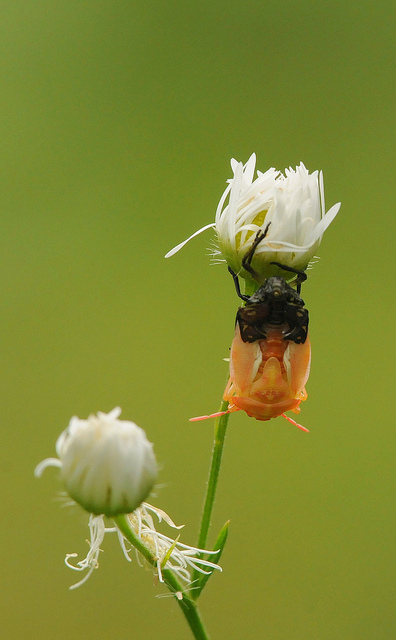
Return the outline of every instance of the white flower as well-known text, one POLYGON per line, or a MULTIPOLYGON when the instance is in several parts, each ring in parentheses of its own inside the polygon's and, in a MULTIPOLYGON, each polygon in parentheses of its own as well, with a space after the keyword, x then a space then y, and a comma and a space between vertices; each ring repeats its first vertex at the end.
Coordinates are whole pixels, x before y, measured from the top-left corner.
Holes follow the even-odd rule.
POLYGON ((261 283, 270 276, 279 274, 289 280, 292 276, 289 272, 281 271, 270 262, 278 262, 293 269, 305 270, 314 256, 323 234, 338 212, 341 205, 337 203, 325 214, 323 178, 322 172, 314 171, 311 175, 302 163, 294 170, 290 168, 285 170, 285 175, 273 168, 263 173, 257 170, 257 178, 253 181, 256 157, 253 153, 245 166, 232 158, 231 165, 234 174, 220 200, 216 213, 215 222, 205 226, 169 252, 165 257, 169 257, 183 247, 189 240, 208 228, 215 228, 218 242, 218 249, 215 253, 222 256, 234 272, 249 280, 252 276, 242 269, 242 260, 252 244, 257 232, 266 228, 270 222, 266 237, 257 245, 251 265, 258 274, 257 280, 261 283))
MULTIPOLYGON (((160 523, 163 519, 171 528, 181 529, 182 525, 177 527, 165 512, 144 502, 140 507, 128 516, 129 524, 137 538, 150 550, 156 565, 155 572, 160 582, 164 582, 162 574, 164 569, 172 571, 176 577, 188 584, 191 583, 190 569, 195 569, 201 573, 206 574, 216 569, 221 571, 220 566, 196 556, 200 554, 214 554, 218 552, 202 550, 180 543, 177 537, 175 540, 156 531, 152 513, 156 515, 160 523)), ((123 552, 127 560, 131 562, 129 543, 117 526, 105 527, 103 516, 97 516, 91 515, 89 521, 90 536, 88 553, 85 559, 80 561, 75 565, 71 564, 70 559, 78 556, 74 553, 66 555, 65 562, 68 567, 77 571, 88 571, 83 579, 69 588, 74 589, 82 585, 99 565, 98 559, 105 533, 112 532, 117 533, 123 552)), ((137 558, 140 564, 140 554, 136 551, 137 558)))
POLYGON ((134 511, 150 493, 157 476, 157 466, 151 443, 147 439, 145 432, 133 422, 118 419, 122 409, 117 407, 108 414, 100 412, 96 415, 92 415, 85 421, 73 416, 67 428, 59 437, 56 444, 56 451, 59 458, 44 459, 34 470, 37 478, 47 466, 55 466, 61 468, 61 478, 69 495, 87 511, 97 515, 102 514, 110 516, 134 511))

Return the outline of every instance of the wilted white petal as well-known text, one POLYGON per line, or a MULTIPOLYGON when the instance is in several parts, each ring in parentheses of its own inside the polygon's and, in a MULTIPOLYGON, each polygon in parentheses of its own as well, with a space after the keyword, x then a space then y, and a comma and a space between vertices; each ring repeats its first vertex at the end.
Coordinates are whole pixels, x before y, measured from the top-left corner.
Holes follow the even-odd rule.
POLYGON ((159 521, 160 523, 163 519, 170 527, 177 529, 181 529, 185 526, 183 525, 176 525, 170 517, 166 512, 145 502, 144 506, 147 511, 151 511, 157 515, 159 521))
MULTIPOLYGON (((162 570, 166 569, 171 571, 180 579, 188 584, 192 584, 190 572, 193 568, 202 573, 207 574, 215 570, 221 571, 221 567, 215 563, 196 556, 203 554, 212 555, 218 553, 215 551, 199 549, 182 543, 157 531, 150 513, 157 515, 159 521, 163 520, 173 528, 180 529, 164 511, 147 503, 143 503, 134 512, 128 515, 129 523, 135 534, 148 549, 156 560, 155 572, 160 582, 163 582, 162 570)), ((99 565, 99 556, 102 550, 101 546, 106 533, 116 533, 123 553, 128 562, 131 562, 129 543, 117 526, 105 527, 103 515, 97 516, 91 514, 89 520, 90 538, 88 542, 90 548, 85 558, 75 563, 71 562, 71 558, 78 558, 76 553, 67 554, 65 558, 66 565, 73 570, 86 573, 81 581, 73 585, 70 589, 75 589, 85 583, 99 565)), ((140 553, 135 550, 138 563, 142 566, 140 553)))
POLYGON ((160 582, 163 582, 162 571, 165 568, 170 570, 187 583, 191 582, 189 567, 193 569, 195 568, 202 573, 209 573, 200 567, 206 567, 212 571, 217 570, 221 571, 221 567, 215 563, 196 557, 202 554, 212 555, 217 553, 217 551, 202 550, 182 543, 157 531, 150 513, 155 513, 160 521, 162 519, 174 528, 180 529, 181 527, 175 525, 168 515, 161 510, 144 502, 137 510, 128 516, 130 524, 135 533, 157 559, 157 574, 160 582), (167 559, 164 566, 162 565, 166 557, 167 559))

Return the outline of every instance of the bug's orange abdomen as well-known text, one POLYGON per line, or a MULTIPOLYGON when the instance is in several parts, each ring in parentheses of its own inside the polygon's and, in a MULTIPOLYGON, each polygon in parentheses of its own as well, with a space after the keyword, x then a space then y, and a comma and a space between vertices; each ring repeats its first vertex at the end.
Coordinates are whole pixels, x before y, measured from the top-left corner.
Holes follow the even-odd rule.
POLYGON ((230 410, 242 409, 250 416, 260 420, 267 420, 276 417, 289 410, 299 413, 299 403, 307 397, 304 387, 309 375, 310 359, 310 347, 309 338, 302 344, 297 344, 291 341, 283 339, 282 327, 267 328, 267 338, 250 343, 243 341, 237 324, 231 351, 230 364, 230 379, 224 394, 224 399, 230 403, 230 410))

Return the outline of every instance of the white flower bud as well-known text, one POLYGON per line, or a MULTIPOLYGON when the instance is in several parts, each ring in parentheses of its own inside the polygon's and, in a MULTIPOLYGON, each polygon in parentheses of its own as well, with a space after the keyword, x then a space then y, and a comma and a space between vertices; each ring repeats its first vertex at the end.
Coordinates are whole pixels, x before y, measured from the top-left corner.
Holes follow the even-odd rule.
POLYGON ((113 516, 123 513, 130 513, 138 507, 150 493, 157 476, 157 466, 151 443, 147 439, 145 432, 133 422, 118 419, 122 409, 116 408, 108 414, 99 412, 85 420, 73 417, 67 428, 59 437, 56 444, 56 449, 59 459, 48 459, 41 462, 34 471, 38 477, 46 466, 57 466, 61 468, 61 478, 69 495, 87 511, 94 514, 103 514, 107 516, 113 516))
POLYGON ((166 257, 173 255, 191 238, 210 227, 215 228, 218 241, 218 249, 215 253, 216 258, 222 257, 235 273, 248 280, 253 277, 243 269, 242 260, 251 247, 258 231, 264 231, 269 223, 266 236, 256 247, 251 265, 257 275, 257 281, 261 284, 270 276, 281 275, 287 280, 295 277, 289 272, 281 270, 270 262, 277 262, 292 269, 305 270, 314 256, 323 234, 339 211, 340 203, 335 205, 325 214, 323 178, 322 172, 314 171, 311 175, 302 163, 294 170, 290 168, 285 170, 285 175, 273 168, 263 173, 257 171, 257 178, 253 181, 256 158, 254 153, 245 166, 233 159, 231 164, 234 175, 230 180, 217 208, 215 222, 204 227, 169 252, 166 257))

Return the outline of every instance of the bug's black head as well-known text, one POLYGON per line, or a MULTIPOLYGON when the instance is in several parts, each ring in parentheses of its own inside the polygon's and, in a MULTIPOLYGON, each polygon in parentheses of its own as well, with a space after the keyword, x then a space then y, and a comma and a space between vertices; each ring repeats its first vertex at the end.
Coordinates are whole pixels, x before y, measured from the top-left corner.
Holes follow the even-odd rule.
POLYGON ((279 298, 277 299, 284 297, 287 291, 288 286, 285 280, 281 277, 277 276, 272 277, 268 278, 264 286, 266 290, 267 295, 271 295, 274 299, 279 298))
POLYGON ((282 277, 278 276, 274 276, 267 279, 263 285, 253 294, 249 300, 249 303, 254 304, 260 303, 264 301, 269 302, 273 301, 274 302, 283 300, 287 300, 290 287, 282 277))

